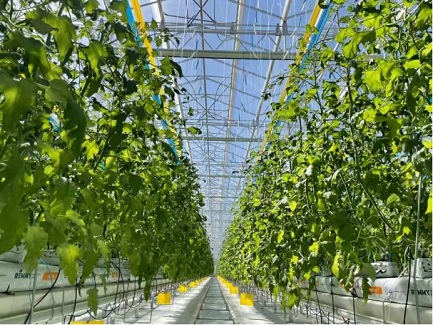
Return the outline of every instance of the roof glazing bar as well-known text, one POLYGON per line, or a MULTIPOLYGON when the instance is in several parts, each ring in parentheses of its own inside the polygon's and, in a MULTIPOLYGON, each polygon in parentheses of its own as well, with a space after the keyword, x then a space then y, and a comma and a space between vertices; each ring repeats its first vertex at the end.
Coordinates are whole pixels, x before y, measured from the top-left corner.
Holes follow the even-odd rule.
POLYGON ((247 51, 213 50, 198 50, 176 49, 165 49, 159 48, 155 50, 157 50, 161 56, 165 56, 183 58, 190 58, 213 59, 233 59, 256 60, 294 60, 296 56, 295 52, 278 51, 274 52, 270 51, 263 51, 257 52, 247 51))
POLYGON ((262 139, 256 139, 237 137, 222 137, 202 136, 183 136, 182 138, 183 140, 198 141, 219 142, 228 142, 226 141, 233 142, 260 142, 264 140, 262 139))

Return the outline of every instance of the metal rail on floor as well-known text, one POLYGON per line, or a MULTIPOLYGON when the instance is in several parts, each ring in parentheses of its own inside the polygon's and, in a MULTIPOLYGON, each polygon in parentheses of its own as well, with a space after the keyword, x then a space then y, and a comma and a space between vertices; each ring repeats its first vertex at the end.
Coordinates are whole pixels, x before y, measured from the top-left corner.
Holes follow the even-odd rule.
POLYGON ((196 318, 195 319, 194 324, 233 324, 235 323, 226 301, 216 278, 212 277, 208 286, 196 318))

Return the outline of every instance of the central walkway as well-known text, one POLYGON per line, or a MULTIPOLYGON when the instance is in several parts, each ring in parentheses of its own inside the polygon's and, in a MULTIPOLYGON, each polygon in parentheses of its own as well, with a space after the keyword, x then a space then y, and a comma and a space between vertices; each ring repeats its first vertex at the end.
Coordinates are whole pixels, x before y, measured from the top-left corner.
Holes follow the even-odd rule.
POLYGON ((240 305, 239 294, 230 294, 229 290, 216 277, 211 277, 202 282, 196 287, 192 288, 186 293, 173 293, 173 298, 171 304, 151 306, 150 302, 140 304, 140 306, 128 312, 122 317, 115 317, 115 323, 162 324, 273 324, 296 323, 311 323, 311 320, 300 315, 286 318, 280 308, 274 304, 264 304, 259 297, 256 297, 254 306, 244 306, 240 305))
POLYGON ((227 305, 219 284, 216 278, 211 278, 209 286, 205 297, 202 304, 197 318, 194 324, 234 324, 234 322, 227 305))

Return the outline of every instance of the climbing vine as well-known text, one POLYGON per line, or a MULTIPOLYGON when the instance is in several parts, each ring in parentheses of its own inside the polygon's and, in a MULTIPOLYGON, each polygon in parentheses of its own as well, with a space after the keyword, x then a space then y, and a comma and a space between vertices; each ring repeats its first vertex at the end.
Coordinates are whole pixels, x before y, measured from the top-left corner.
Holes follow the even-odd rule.
MULTIPOLYGON (((150 291, 151 282, 159 269, 172 279, 183 280, 200 277, 213 272, 213 260, 204 225, 205 217, 198 212, 204 201, 197 182, 197 172, 182 151, 179 130, 186 125, 174 110, 174 95, 180 91, 175 82, 182 74, 180 67, 165 57, 158 66, 150 66, 147 49, 137 45, 135 35, 127 23, 125 1, 112 2, 109 8, 102 8, 98 0, 80 1, 70 0, 48 1, 40 0, 18 1, 0 0, 0 254, 23 242, 27 251, 25 262, 29 272, 34 269, 46 248, 56 249, 60 257, 60 264, 71 285, 90 276, 99 258, 105 259, 108 268, 111 256, 128 260, 132 274, 146 280, 146 294, 150 291), (83 275, 77 280, 79 263, 83 265, 83 275), (174 138, 175 148, 166 143, 174 138)), ((147 39, 160 43, 166 40, 167 36, 147 39)), ((154 23, 145 26, 145 33, 154 23)))
POLYGON ((364 299, 369 295, 367 277, 375 278, 368 263, 383 258, 400 263, 407 247, 414 251, 417 216, 420 218, 420 251, 428 256, 432 255, 431 124, 431 76, 432 70, 431 1, 365 0, 351 6, 345 0, 333 0, 333 11, 339 31, 335 38, 319 42, 300 66, 296 63, 290 66, 293 81, 286 90, 289 100, 282 104, 275 104, 271 113, 273 120, 283 122, 285 132, 280 128, 269 137, 269 145, 264 151, 253 155, 247 172, 250 180, 237 204, 234 221, 227 231, 217 270, 222 276, 270 290, 275 295, 281 295, 284 309, 299 304, 302 294, 298 281, 303 278, 309 282, 309 295, 315 283, 314 275, 327 267, 348 290, 356 274, 363 274, 364 299))

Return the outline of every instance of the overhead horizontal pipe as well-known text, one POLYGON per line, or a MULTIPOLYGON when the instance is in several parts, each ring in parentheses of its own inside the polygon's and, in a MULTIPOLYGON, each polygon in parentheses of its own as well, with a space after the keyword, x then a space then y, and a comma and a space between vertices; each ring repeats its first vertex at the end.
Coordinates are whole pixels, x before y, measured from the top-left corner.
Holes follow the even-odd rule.
POLYGON ((207 195, 203 193, 201 194, 206 198, 237 198, 239 197, 234 194, 236 193, 230 193, 224 194, 226 193, 210 192, 206 192, 208 193, 207 195))
POLYGON ((233 175, 223 174, 217 175, 215 174, 207 175, 201 174, 203 175, 198 175, 199 177, 208 178, 246 178, 246 176, 244 175, 233 175))
POLYGON ((255 138, 255 139, 239 137, 226 137, 206 136, 182 136, 182 140, 199 141, 222 142, 260 142, 264 140, 261 138, 255 138))
POLYGON ((267 51, 269 52, 259 51, 261 52, 245 51, 221 50, 198 50, 176 49, 165 49, 159 48, 156 49, 161 56, 165 56, 183 58, 193 58, 216 59, 235 59, 258 60, 292 60, 296 57, 296 53, 294 52, 277 51, 275 52, 267 51))

